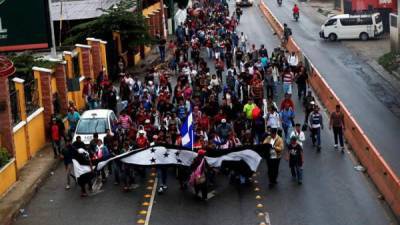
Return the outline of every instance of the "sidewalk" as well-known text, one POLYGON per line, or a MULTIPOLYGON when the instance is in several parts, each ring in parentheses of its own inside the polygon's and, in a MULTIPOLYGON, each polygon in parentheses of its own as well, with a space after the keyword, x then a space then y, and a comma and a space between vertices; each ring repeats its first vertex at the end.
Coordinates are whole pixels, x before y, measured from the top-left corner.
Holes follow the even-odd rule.
POLYGON ((53 151, 51 145, 46 145, 43 149, 36 154, 18 173, 18 180, 13 186, 5 195, 0 197, 0 225, 10 225, 17 214, 31 199, 37 191, 41 185, 51 173, 59 164, 60 160, 55 160, 54 158, 53 151))

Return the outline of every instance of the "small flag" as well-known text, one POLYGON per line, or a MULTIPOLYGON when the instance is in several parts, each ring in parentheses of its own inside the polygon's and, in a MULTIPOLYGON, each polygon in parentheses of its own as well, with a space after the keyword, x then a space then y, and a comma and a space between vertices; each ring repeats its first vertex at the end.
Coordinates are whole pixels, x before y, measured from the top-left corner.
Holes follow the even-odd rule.
POLYGON ((190 148, 193 148, 194 141, 193 126, 193 117, 191 109, 190 110, 188 113, 188 115, 185 122, 182 125, 180 130, 182 138, 182 146, 190 148))

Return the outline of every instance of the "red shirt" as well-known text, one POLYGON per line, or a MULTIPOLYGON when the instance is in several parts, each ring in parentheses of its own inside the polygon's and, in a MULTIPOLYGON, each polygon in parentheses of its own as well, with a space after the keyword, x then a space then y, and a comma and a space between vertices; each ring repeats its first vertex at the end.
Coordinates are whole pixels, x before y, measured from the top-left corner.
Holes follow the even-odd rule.
POLYGON ((53 124, 51 127, 51 132, 52 140, 56 141, 60 140, 59 129, 58 125, 57 124, 53 124))
POLYGON ((202 116, 199 120, 199 124, 198 124, 202 129, 207 131, 209 128, 209 121, 208 116, 204 116, 206 115, 202 116))
POLYGON ((293 9, 293 13, 299 13, 299 9, 296 5, 293 9))
POLYGON ((290 108, 292 108, 293 111, 294 109, 294 104, 292 100, 290 99, 285 99, 281 102, 280 109, 281 110, 283 110, 284 109, 286 104, 288 104, 290 108))
POLYGON ((139 136, 138 138, 137 136, 136 143, 139 148, 144 148, 149 146, 149 143, 146 137, 142 136, 139 136))

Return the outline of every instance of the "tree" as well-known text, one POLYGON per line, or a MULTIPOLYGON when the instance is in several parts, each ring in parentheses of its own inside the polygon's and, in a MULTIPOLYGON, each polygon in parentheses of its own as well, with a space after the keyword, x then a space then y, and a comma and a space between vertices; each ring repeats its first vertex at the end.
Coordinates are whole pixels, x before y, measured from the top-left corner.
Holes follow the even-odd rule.
POLYGON ((32 67, 36 66, 37 67, 41 67, 51 69, 52 69, 58 64, 55 62, 49 61, 39 56, 35 56, 32 52, 28 51, 24 51, 26 52, 18 53, 12 53, 8 54, 8 58, 12 61, 16 69, 16 76, 23 79, 27 81, 29 81, 33 79, 33 74, 32 67))
POLYGON ((107 41, 108 43, 112 43, 112 33, 117 30, 121 36, 121 41, 127 44, 129 48, 133 49, 141 45, 153 44, 153 40, 149 34, 147 25, 145 19, 141 13, 133 13, 133 9, 136 9, 136 4, 131 0, 124 0, 115 6, 108 9, 98 9, 104 12, 104 14, 92 21, 86 22, 73 27, 70 31, 70 35, 64 42, 69 45, 85 41, 87 37, 95 37, 107 41))

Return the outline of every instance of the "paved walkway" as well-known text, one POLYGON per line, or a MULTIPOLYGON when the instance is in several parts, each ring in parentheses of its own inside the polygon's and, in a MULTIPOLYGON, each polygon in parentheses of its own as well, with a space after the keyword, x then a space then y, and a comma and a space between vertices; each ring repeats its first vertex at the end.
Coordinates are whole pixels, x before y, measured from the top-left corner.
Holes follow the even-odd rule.
POLYGON ((38 152, 18 173, 18 181, 14 185, 10 191, 0 198, 0 225, 6 225, 10 224, 13 218, 24 206, 26 204, 30 201, 37 191, 41 186, 42 182, 46 180, 47 177, 52 175, 51 171, 53 171, 61 161, 54 159, 53 152, 51 146, 47 145, 44 149, 38 152))

